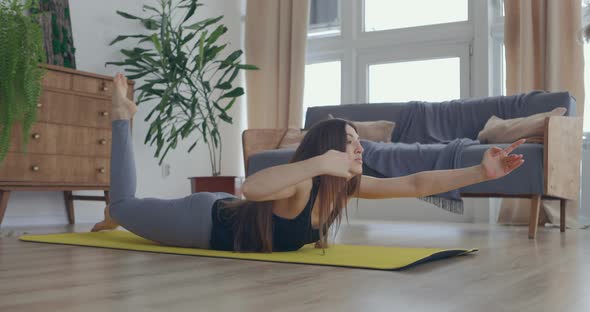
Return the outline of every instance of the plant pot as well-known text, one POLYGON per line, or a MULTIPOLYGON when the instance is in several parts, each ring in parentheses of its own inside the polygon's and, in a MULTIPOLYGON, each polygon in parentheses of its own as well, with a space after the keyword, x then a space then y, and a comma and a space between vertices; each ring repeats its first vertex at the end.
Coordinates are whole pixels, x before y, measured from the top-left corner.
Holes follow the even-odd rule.
POLYGON ((198 177, 191 177, 187 178, 191 181, 191 193, 202 192, 224 192, 235 195, 241 198, 241 186, 243 179, 242 177, 234 176, 202 176, 198 177))

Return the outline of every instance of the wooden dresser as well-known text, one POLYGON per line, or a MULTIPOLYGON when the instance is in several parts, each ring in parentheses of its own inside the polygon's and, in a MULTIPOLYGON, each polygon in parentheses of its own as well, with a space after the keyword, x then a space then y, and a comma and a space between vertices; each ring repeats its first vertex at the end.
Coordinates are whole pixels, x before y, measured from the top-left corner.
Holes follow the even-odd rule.
MULTIPOLYGON (((20 126, 14 126, 7 157, 0 163, 0 225, 7 207, 11 191, 63 191, 68 220, 71 225, 75 222, 73 204, 74 200, 92 200, 109 202, 110 172, 111 124, 110 113, 113 78, 51 65, 41 65, 46 69, 41 96, 38 105, 37 122, 33 124, 26 154, 22 149, 22 139, 20 126), (104 196, 76 196, 71 193, 76 190, 98 190, 104 192, 104 196)), ((129 81, 128 97, 133 100, 133 82, 129 81)))

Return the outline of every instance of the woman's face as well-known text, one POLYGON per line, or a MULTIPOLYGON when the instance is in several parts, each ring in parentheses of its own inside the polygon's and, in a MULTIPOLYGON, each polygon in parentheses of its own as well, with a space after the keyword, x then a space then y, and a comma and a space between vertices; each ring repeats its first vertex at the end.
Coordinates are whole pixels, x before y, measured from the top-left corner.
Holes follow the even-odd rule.
POLYGON ((362 156, 363 148, 361 145, 359 137, 356 131, 350 125, 346 125, 347 143, 346 148, 346 152, 353 161, 351 165, 350 171, 353 175, 357 175, 362 174, 362 156))

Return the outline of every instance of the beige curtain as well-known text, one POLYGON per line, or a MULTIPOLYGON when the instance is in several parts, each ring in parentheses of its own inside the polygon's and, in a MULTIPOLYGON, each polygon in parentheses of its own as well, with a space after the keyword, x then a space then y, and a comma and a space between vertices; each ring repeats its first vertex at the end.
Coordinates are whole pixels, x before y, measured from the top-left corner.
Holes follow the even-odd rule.
MULTIPOLYGON (((508 95, 536 90, 557 91, 569 91, 576 99, 576 115, 583 116, 584 108, 584 76, 583 47, 578 37, 581 26, 581 0, 510 0, 504 2, 505 8, 505 22, 506 84, 508 95)), ((503 199, 497 223, 510 224, 528 224, 530 208, 530 199, 503 199)), ((559 224, 559 201, 543 201, 541 214, 545 214, 551 223, 559 224)), ((577 224, 579 201, 568 201, 566 208, 566 225, 574 228, 577 224)))
POLYGON ((309 0, 247 0, 245 45, 246 63, 258 66, 260 70, 246 72, 248 128, 284 128, 289 127, 300 128, 302 115, 305 61, 309 8, 309 0))

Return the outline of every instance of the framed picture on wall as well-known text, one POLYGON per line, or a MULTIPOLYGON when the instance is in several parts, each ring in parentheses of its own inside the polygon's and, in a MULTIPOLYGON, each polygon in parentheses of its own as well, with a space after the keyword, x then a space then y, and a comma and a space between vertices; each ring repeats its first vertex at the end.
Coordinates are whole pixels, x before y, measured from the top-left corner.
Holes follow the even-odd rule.
POLYGON ((39 21, 43 30, 44 44, 48 64, 63 66, 74 69, 76 68, 74 43, 71 29, 70 12, 68 0, 39 0, 39 21))

